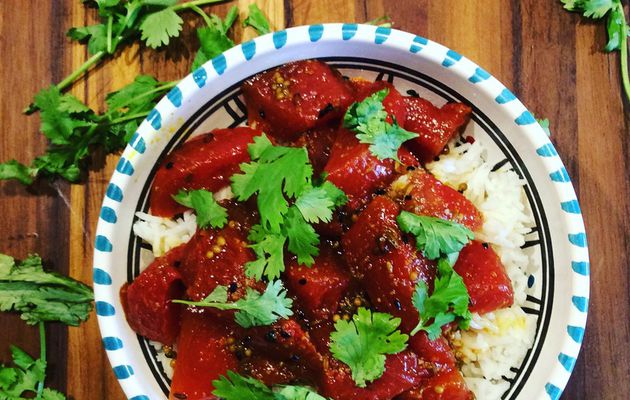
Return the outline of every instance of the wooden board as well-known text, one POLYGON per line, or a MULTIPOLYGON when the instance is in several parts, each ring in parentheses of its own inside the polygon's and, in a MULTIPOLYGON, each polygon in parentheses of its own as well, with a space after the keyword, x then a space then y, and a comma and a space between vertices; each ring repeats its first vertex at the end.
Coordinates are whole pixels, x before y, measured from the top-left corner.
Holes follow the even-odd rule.
MULTIPOLYGON (((629 106, 621 101, 618 56, 599 52, 606 42, 604 25, 594 25, 564 11, 559 2, 532 0, 515 1, 477 0, 362 0, 268 0, 257 2, 271 19, 274 29, 319 22, 363 22, 387 14, 394 20, 395 26, 442 43, 477 62, 510 88, 536 115, 550 118, 554 142, 575 184, 585 218, 591 254, 592 296, 584 347, 563 399, 625 399, 630 388, 630 318, 629 225, 630 206, 628 141, 630 120, 629 106)), ((70 27, 94 21, 94 10, 86 10, 78 0, 1 0, 0 5, 0 97, 0 161, 15 158, 26 163, 43 150, 46 141, 37 133, 38 117, 27 117, 19 113, 37 90, 59 80, 88 57, 84 46, 70 43, 64 35, 70 27)), ((86 183, 75 185, 60 182, 26 189, 15 183, 0 183, 0 252, 20 257, 36 251, 54 269, 90 283, 94 231, 104 190, 118 157, 98 157, 86 183)), ((101 346, 95 317, 80 328, 50 327, 49 332, 49 384, 77 399, 124 399, 101 346)), ((186 31, 171 49, 157 52, 135 46, 90 73, 88 79, 73 86, 72 93, 97 108, 102 108, 105 94, 129 82, 138 73, 151 73, 163 80, 177 79, 186 75, 197 44, 191 26, 201 24, 200 17, 188 14, 186 31)), ((20 345, 35 355, 38 350, 37 332, 12 315, 0 315, 0 359, 7 361, 9 344, 20 345)), ((242 16, 251 0, 240 0, 210 8, 222 16, 232 4, 240 5, 242 16)), ((237 27, 233 33, 237 41, 252 37, 253 32, 237 27)))

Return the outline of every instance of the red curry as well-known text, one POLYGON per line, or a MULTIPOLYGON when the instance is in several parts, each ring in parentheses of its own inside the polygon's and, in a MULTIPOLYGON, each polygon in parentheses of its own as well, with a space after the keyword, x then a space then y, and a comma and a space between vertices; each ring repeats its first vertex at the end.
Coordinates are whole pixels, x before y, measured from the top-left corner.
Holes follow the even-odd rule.
MULTIPOLYGON (((302 60, 260 74, 245 82, 242 88, 248 111, 249 127, 218 129, 184 143, 161 163, 151 190, 151 214, 170 218, 187 209, 171 199, 180 189, 206 189, 215 191, 229 184, 229 177, 238 171, 239 163, 250 160, 246 146, 264 131, 278 144, 306 147, 316 175, 326 171, 328 179, 347 194, 349 201, 330 223, 316 226, 322 239, 320 253, 312 267, 300 266, 294 258, 286 257, 286 270, 281 278, 294 301, 294 317, 279 320, 275 325, 245 329, 234 323, 233 312, 181 306, 170 302, 174 299, 202 300, 218 285, 227 285, 232 301, 244 295, 247 286, 261 291, 266 285, 245 276, 243 264, 256 258, 247 243, 248 230, 257 220, 255 204, 226 201, 230 222, 222 229, 200 229, 188 243, 180 246, 154 261, 121 293, 129 324, 138 334, 177 348, 171 391, 171 399, 214 399, 212 381, 230 370, 258 379, 268 385, 298 383, 313 386, 322 395, 332 399, 399 400, 473 399, 459 371, 453 351, 444 336, 431 341, 423 331, 415 335, 404 352, 387 356, 384 375, 362 389, 355 385, 346 366, 331 356, 328 344, 334 321, 352 315, 360 305, 402 318, 401 329, 406 334, 418 323, 418 313, 412 303, 413 287, 422 278, 430 288, 436 271, 435 262, 426 259, 399 229, 395 219, 401 210, 456 221, 477 232, 484 222, 481 213, 462 194, 438 181, 421 166, 439 156, 448 141, 467 124, 472 110, 462 103, 449 103, 439 109, 423 98, 402 96, 390 83, 345 78, 323 62, 302 60), (339 126, 346 107, 385 87, 390 90, 383 103, 391 119, 420 136, 399 149, 399 162, 378 159, 349 131, 339 126), (403 174, 408 174, 408 187, 404 194, 390 190, 389 184, 403 174)), ((471 311, 484 313, 513 304, 512 286, 496 253, 487 245, 473 241, 463 249, 454 268, 463 278, 471 297, 471 311)), ((443 329, 446 336, 454 326, 443 329)))

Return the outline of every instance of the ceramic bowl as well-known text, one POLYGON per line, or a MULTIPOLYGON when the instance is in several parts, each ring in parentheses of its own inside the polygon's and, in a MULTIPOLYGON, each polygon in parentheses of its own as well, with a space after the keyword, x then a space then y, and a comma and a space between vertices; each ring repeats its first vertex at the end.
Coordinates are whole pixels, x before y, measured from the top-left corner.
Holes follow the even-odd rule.
POLYGON ((526 241, 527 251, 539 260, 541 268, 529 276, 526 312, 537 317, 535 342, 513 378, 509 380, 510 388, 503 399, 558 399, 574 366, 584 333, 589 293, 589 262, 585 233, 579 205, 567 171, 547 135, 524 105, 505 87, 485 70, 459 54, 425 38, 389 28, 352 24, 327 24, 296 27, 263 36, 237 46, 212 60, 185 78, 162 100, 141 125, 122 155, 107 189, 97 229, 94 258, 94 286, 98 319, 105 349, 118 379, 127 396, 135 400, 168 398, 169 381, 152 346, 128 327, 119 298, 119 289, 126 282, 130 282, 150 260, 150 251, 132 232, 135 211, 147 211, 150 185, 160 160, 180 143, 192 136, 212 129, 238 125, 247 120, 240 89, 240 84, 254 74, 290 61, 313 58, 324 59, 346 75, 391 81, 403 94, 415 92, 439 105, 449 101, 465 102, 473 107, 473 117, 469 127, 488 150, 488 159, 500 165, 507 163, 525 180, 525 190, 536 224, 526 241))

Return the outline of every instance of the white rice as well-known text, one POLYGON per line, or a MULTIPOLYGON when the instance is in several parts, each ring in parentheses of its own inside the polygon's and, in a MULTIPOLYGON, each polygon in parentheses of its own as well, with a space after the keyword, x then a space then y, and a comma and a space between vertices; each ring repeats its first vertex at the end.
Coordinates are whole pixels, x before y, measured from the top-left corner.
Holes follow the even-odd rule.
MULTIPOLYGON (((522 186, 524 182, 507 164, 495 171, 491 171, 493 165, 486 161, 486 153, 480 141, 457 145, 455 139, 448 144, 449 152, 437 161, 426 165, 427 169, 441 181, 456 189, 465 188, 463 193, 484 215, 483 231, 477 233, 476 239, 490 243, 499 256, 513 285, 515 296, 515 306, 483 315, 474 314, 470 330, 458 332, 450 339, 461 364, 461 371, 469 387, 480 400, 497 400, 510 386, 502 377, 511 378, 515 376, 510 368, 519 366, 533 343, 537 318, 522 311, 521 307, 525 303, 528 275, 538 269, 537 261, 530 257, 519 247, 525 243, 525 236, 535 223, 522 186)), ((188 210, 181 219, 174 220, 157 217, 144 213, 137 213, 139 220, 133 226, 135 234, 152 245, 156 257, 181 244, 188 242, 196 230, 196 217, 188 210)), ((149 342, 158 351, 158 361, 163 365, 167 377, 172 377, 173 370, 159 343, 149 342)), ((229 187, 214 194, 217 200, 232 198, 229 187)))
POLYGON ((158 257, 169 251, 169 250, 189 241, 194 234, 197 228, 196 217, 191 211, 186 211, 181 218, 175 220, 155 216, 141 212, 135 213, 139 220, 134 223, 133 228, 134 233, 143 240, 151 245, 154 256, 158 257))
POLYGON ((490 243, 499 256, 512 282, 515 296, 515 306, 483 315, 474 314, 470 330, 457 332, 452 339, 457 358, 461 363, 461 371, 467 383, 478 399, 489 400, 499 399, 510 386, 502 377, 511 378, 516 375, 510 369, 521 364, 534 339, 536 323, 536 317, 525 313, 520 307, 525 303, 528 275, 538 269, 537 261, 530 257, 520 248, 525 242, 525 236, 535 224, 523 188, 523 182, 508 164, 492 172, 492 164, 486 161, 486 151, 478 140, 472 144, 466 143, 456 146, 456 139, 448 143, 449 153, 440 156, 439 160, 426 165, 427 169, 441 181, 456 189, 465 189, 463 193, 484 215, 484 224, 481 231, 475 235, 477 239, 490 243))

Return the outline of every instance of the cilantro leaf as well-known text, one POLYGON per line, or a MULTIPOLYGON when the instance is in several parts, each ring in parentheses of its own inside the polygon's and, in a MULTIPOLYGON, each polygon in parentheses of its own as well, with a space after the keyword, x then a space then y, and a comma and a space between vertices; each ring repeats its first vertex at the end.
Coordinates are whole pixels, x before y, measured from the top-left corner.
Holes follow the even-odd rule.
POLYGON ((324 222, 330 222, 332 219, 332 213, 335 207, 343 205, 347 202, 347 197, 344 192, 329 181, 324 181, 320 186, 308 188, 296 199, 295 204, 306 221, 311 223, 324 222))
POLYGON ((615 8, 619 4, 619 0, 561 0, 564 5, 565 9, 572 11, 577 11, 582 12, 585 17, 596 19, 602 18, 605 14, 615 8))
POLYGON ((242 174, 236 174, 231 177, 232 183, 232 190, 238 200, 245 201, 255 194, 258 195, 257 202, 260 213, 261 225, 270 231, 278 232, 284 216, 287 212, 289 207, 287 198, 294 199, 306 188, 310 186, 313 170, 309 162, 308 155, 304 148, 295 148, 280 146, 273 146, 265 134, 254 138, 254 143, 249 146, 249 151, 252 161, 241 165, 242 174))
POLYGON ((214 198, 212 193, 206 190, 202 189, 200 190, 192 190, 188 191, 180 190, 173 198, 176 202, 187 207, 194 209, 197 216, 197 223, 199 227, 204 228, 210 226, 214 228, 221 228, 226 224, 228 217, 226 209, 220 205, 218 203, 214 198))
POLYGON ((72 39, 83 42, 87 40, 88 49, 89 53, 93 55, 107 50, 107 40, 108 32, 106 24, 97 24, 83 27, 73 27, 67 32, 67 36, 72 39))
POLYGON ((396 219, 402 232, 410 233, 414 235, 416 239, 416 246, 428 259, 433 260, 441 256, 459 252, 468 242, 474 238, 474 234, 466 227, 458 223, 434 217, 417 215, 403 210, 396 219))
POLYGON ((351 321, 338 320, 335 324, 335 331, 330 334, 330 349, 334 357, 350 367, 353 379, 358 387, 365 387, 366 383, 382 377, 385 367, 386 354, 395 354, 404 350, 407 345, 408 335, 402 333, 398 330, 401 320, 389 314, 376 312, 361 307, 353 317, 351 321))
POLYGON ((587 18, 596 19, 600 19, 607 16, 607 23, 608 41, 605 47, 605 51, 610 52, 616 50, 620 50, 620 66, 622 81, 622 86, 628 100, 630 101, 630 72, 628 69, 628 36, 630 36, 630 27, 626 20, 624 6, 621 0, 561 0, 567 10, 581 13, 587 18))
POLYGON ((240 375, 232 371, 227 371, 227 377, 222 375, 216 380, 212 382, 214 389, 213 394, 218 397, 228 400, 248 400, 252 399, 265 400, 275 400, 272 390, 261 382, 253 378, 240 375))
POLYGON ((236 373, 232 371, 227 371, 227 377, 223 375, 212 382, 214 389, 212 393, 216 396, 226 400, 249 400, 253 399, 260 400, 327 400, 310 389, 303 386, 294 386, 286 385, 269 388, 263 383, 251 377, 247 377, 236 373))
POLYGON ((210 24, 206 27, 197 29, 196 33, 200 43, 200 48, 194 59, 191 69, 194 71, 208 61, 234 46, 236 44, 226 35, 238 16, 238 7, 233 5, 228 12, 224 21, 213 13, 210 17, 210 24))
MULTIPOLYGON (((38 384, 45 379, 46 361, 42 359, 34 359, 21 349, 15 346, 10 346, 14 367, 0 365, 0 398, 5 399, 15 399, 30 398, 36 394, 38 389, 38 384)), ((51 389, 45 388, 42 393, 42 399, 55 400, 65 400, 65 396, 58 392, 51 389)))
POLYGON ((141 39, 145 41, 147 46, 154 48, 169 44, 170 38, 179 36, 179 34, 182 29, 183 19, 171 8, 166 8, 162 10, 148 15, 140 25, 140 30, 142 34, 141 39))
POLYGON ((71 326, 78 326, 80 322, 86 320, 92 308, 93 294, 91 289, 80 282, 53 272, 47 272, 43 270, 41 259, 35 255, 31 256, 17 264, 13 258, 0 253, 0 311, 15 311, 21 313, 21 318, 30 324, 47 321, 59 321, 71 326))
POLYGON ((24 165, 15 160, 11 160, 4 163, 0 163, 0 180, 4 180, 13 179, 17 180, 23 184, 28 185, 32 184, 34 179, 37 174, 37 169, 30 167, 24 165))
POLYGON ((210 307, 222 310, 237 310, 235 317, 235 321, 244 328, 248 328, 256 326, 266 326, 272 324, 281 318, 287 318, 293 314, 291 308, 293 303, 292 299, 286 297, 287 293, 280 280, 276 280, 269 283, 262 294, 251 288, 247 287, 245 296, 239 299, 235 302, 228 302, 228 292, 225 286, 217 286, 214 291, 203 300, 196 302, 180 300, 173 300, 174 303, 184 304, 197 307, 210 307))
POLYGON ((622 7, 615 7, 609 15, 607 19, 607 25, 608 41, 605 47, 605 51, 610 52, 617 50, 622 50, 622 38, 624 34, 628 34, 630 31, 625 19, 625 15, 622 7))
POLYGON ((439 337, 443 326, 460 318, 459 325, 462 329, 468 329, 472 316, 469 308, 470 298, 466 287, 461 276, 456 273, 449 262, 444 258, 438 260, 438 273, 434 283, 434 289, 432 294, 428 295, 428 287, 422 279, 418 281, 412 300, 419 313, 419 323, 410 334, 412 336, 421 330, 426 331, 431 341, 439 337))
POLYGON ((550 125, 550 121, 547 119, 541 119, 537 118, 537 121, 543 130, 547 135, 549 137, 551 136, 550 125))
POLYGON ((381 160, 388 159, 393 159, 399 162, 397 154, 399 149, 403 143, 418 136, 416 133, 407 131, 400 127, 394 119, 392 125, 386 121, 388 115, 382 103, 385 98, 389 93, 389 89, 383 89, 369 96, 362 101, 353 103, 348 109, 344 117, 343 124, 345 128, 350 129, 356 132, 356 136, 361 143, 370 144, 369 148, 372 153, 381 160))
POLYGON ((271 32, 270 25, 269 21, 260 8, 254 3, 251 3, 248 8, 249 13, 247 18, 243 22, 243 27, 250 26, 256 30, 259 35, 263 35, 271 32))
POLYGON ((250 231, 247 239, 252 243, 250 246, 258 258, 245 264, 246 275, 260 280, 264 274, 271 279, 278 278, 284 269, 284 246, 287 240, 286 234, 278 233, 273 233, 266 230, 260 225, 254 225, 250 231))
POLYGON ((313 256, 319 255, 318 243, 319 245, 319 236, 314 229, 304 218, 300 213, 296 206, 292 206, 287 214, 285 222, 285 227, 288 244, 288 250, 298 256, 298 263, 310 266, 315 262, 313 256))
POLYGON ((310 223, 331 220, 333 210, 348 201, 345 194, 333 184, 327 181, 319 182, 314 186, 312 180, 313 169, 308 158, 308 154, 304 148, 295 148, 273 145, 265 134, 254 138, 254 142, 249 145, 248 149, 252 162, 240 164, 241 173, 231 176, 232 191, 238 200, 244 201, 256 194, 261 223, 251 230, 248 239, 258 259, 246 264, 246 273, 258 279, 265 275, 272 279, 279 277, 284 268, 283 246, 288 243, 288 250, 298 256, 298 262, 311 266, 318 251, 319 237, 310 223))

